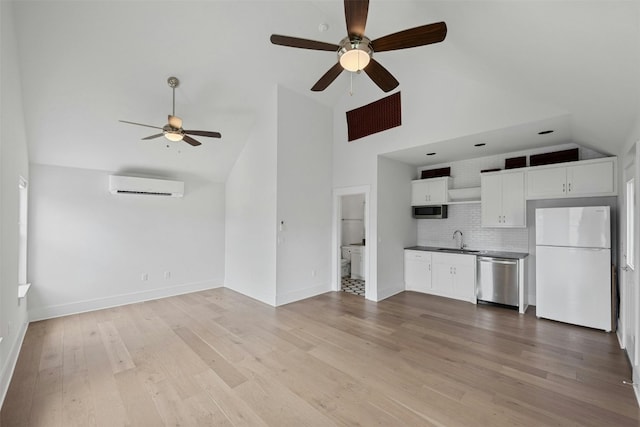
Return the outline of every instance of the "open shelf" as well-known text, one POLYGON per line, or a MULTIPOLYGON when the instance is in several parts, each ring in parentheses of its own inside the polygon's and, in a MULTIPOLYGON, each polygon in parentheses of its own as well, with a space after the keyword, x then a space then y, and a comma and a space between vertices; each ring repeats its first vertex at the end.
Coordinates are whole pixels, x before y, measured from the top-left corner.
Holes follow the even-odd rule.
POLYGON ((448 189, 449 202, 446 204, 452 205, 457 204, 461 204, 480 203, 481 191, 481 187, 471 187, 467 188, 448 189))

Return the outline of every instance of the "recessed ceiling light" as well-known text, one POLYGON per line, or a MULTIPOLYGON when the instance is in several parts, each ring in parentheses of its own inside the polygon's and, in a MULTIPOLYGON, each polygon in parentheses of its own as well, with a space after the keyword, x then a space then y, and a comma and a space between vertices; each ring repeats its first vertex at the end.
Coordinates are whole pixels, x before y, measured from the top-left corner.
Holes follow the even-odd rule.
POLYGON ((486 143, 478 143, 473 145, 476 147, 481 147, 486 145, 486 143))
POLYGON ((428 156, 432 156, 436 154, 435 152, 431 152, 426 154, 428 156))
POLYGON ((555 131, 553 130, 544 130, 546 131, 542 131, 538 132, 539 135, 543 135, 552 133, 555 131))

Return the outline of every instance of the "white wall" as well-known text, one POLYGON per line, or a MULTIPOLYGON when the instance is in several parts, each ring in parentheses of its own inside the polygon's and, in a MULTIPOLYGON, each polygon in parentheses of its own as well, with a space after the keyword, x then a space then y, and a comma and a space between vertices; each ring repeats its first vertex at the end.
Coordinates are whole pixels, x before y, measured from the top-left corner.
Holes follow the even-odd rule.
POLYGON ((283 304, 329 291, 331 287, 331 265, 332 211, 331 162, 332 114, 331 110, 306 96, 298 94, 279 86, 278 94, 277 191, 278 246, 277 251, 277 305, 283 304))
POLYGON ((185 181, 185 197, 177 198, 137 195, 113 195, 108 192, 108 172, 92 170, 40 165, 32 165, 31 172, 29 258, 29 276, 33 284, 30 301, 30 317, 35 320, 221 286, 224 278, 224 185, 187 177, 174 177, 185 181), (141 280, 143 274, 148 274, 148 281, 141 280), (171 276, 165 279, 165 272, 171 276))
POLYGON ((417 233, 416 228, 416 220, 411 217, 411 192, 409 183, 415 173, 415 167, 382 157, 378 157, 378 202, 377 207, 378 229, 378 238, 380 242, 377 246, 377 278, 378 282, 376 300, 381 300, 404 290, 404 248, 415 245, 417 233))
POLYGON ((276 258, 277 146, 277 107, 276 88, 274 87, 272 95, 265 103, 262 110, 257 116, 257 122, 242 152, 238 158, 226 182, 226 199, 225 286, 253 298, 272 305, 276 305, 276 258))
POLYGON ((19 210, 18 181, 20 176, 29 179, 28 153, 23 112, 20 71, 17 66, 18 62, 17 46, 13 24, 13 3, 2 1, 0 5, 0 86, 2 93, 0 100, 0 336, 4 338, 0 344, 0 407, 5 396, 15 364, 27 324, 26 299, 18 305, 18 214, 19 210))
POLYGON ((354 194, 352 195, 346 195, 341 197, 341 245, 360 244, 365 237, 364 211, 365 207, 365 194, 354 194))

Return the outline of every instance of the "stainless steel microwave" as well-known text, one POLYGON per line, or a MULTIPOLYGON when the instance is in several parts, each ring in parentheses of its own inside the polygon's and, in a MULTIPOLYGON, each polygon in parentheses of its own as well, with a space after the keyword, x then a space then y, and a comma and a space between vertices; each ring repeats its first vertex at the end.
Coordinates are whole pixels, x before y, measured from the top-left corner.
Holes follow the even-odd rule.
POLYGON ((447 205, 433 205, 429 206, 412 206, 412 214, 414 218, 423 219, 438 219, 447 218, 447 205))

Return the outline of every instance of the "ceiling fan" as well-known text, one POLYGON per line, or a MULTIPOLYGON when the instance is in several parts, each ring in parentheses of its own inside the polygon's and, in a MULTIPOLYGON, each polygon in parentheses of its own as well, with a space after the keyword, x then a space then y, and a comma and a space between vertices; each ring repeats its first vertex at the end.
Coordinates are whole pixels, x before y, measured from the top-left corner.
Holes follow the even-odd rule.
POLYGON ((364 33, 367 19, 369 0, 344 0, 345 16, 348 36, 341 40, 338 45, 318 41, 273 34, 270 39, 273 44, 306 49, 337 52, 339 61, 324 74, 310 90, 315 91, 323 91, 345 70, 359 73, 362 69, 384 92, 388 92, 400 85, 393 75, 372 57, 374 53, 416 47, 440 42, 445 39, 447 31, 446 23, 441 22, 425 25, 391 34, 371 41, 364 33))
POLYGON ((161 127, 122 120, 118 120, 121 122, 135 125, 148 127, 162 130, 162 133, 156 134, 141 139, 148 140, 163 136, 167 139, 175 142, 183 140, 194 147, 202 144, 190 136, 191 135, 202 136, 216 138, 221 138, 221 134, 218 132, 194 130, 184 130, 182 127, 182 119, 176 116, 175 115, 175 88, 179 86, 179 80, 175 77, 169 77, 167 81, 168 85, 173 89, 173 107, 172 114, 168 116, 168 122, 165 126, 161 127))

